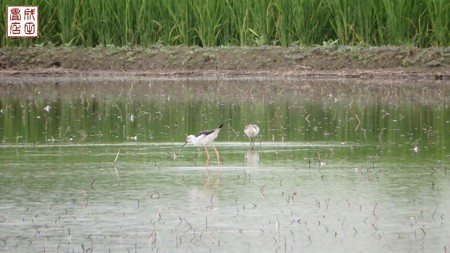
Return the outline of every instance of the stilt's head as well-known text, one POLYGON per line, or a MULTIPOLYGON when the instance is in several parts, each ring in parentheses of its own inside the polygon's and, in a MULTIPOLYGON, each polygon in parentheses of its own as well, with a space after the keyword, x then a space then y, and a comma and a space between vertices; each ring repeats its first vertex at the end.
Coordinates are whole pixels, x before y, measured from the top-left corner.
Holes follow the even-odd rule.
POLYGON ((195 135, 191 135, 187 136, 186 142, 189 143, 195 144, 194 143, 194 139, 195 141, 196 137, 195 135))
POLYGON ((183 147, 188 143, 196 144, 194 142, 196 138, 197 137, 193 135, 189 135, 189 137, 188 135, 186 141, 181 147, 181 148, 183 147))

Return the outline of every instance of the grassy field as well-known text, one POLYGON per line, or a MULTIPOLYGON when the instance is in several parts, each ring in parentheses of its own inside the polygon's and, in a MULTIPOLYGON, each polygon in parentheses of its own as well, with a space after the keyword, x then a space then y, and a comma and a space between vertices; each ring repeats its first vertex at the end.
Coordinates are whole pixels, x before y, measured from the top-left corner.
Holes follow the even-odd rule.
POLYGON ((107 1, 89 0, 69 1, 65 0, 27 1, 0 1, 0 20, 6 20, 5 12, 7 5, 39 5, 39 21, 40 37, 35 39, 9 39, 5 37, 5 25, 0 25, 1 47, 39 45, 65 45, 91 47, 113 45, 117 46, 132 45, 156 45, 217 46, 248 46, 271 45, 291 46, 330 45, 403 45, 419 47, 441 47, 450 45, 450 2, 446 0, 382 0, 376 1, 354 0, 243 0, 239 1, 225 0, 115 0, 107 1))

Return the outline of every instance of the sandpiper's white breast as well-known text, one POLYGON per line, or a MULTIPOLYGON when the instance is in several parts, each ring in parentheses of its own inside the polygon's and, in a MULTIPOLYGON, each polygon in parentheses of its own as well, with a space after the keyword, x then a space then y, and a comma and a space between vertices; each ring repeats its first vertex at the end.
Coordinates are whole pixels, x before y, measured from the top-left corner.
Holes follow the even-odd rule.
POLYGON ((260 130, 258 126, 254 124, 249 124, 245 127, 244 132, 249 138, 253 138, 253 137, 257 136, 260 130))

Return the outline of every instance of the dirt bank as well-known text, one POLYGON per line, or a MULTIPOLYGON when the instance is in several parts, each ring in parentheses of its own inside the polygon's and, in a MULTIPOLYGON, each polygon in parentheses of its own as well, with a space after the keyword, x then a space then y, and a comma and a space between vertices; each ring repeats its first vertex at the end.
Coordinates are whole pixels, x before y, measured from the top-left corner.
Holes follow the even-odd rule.
POLYGON ((8 48, 0 48, 0 78, 7 80, 30 78, 81 77, 122 77, 209 77, 213 76, 234 77, 287 77, 309 79, 334 79, 349 78, 353 79, 408 80, 434 80, 450 82, 450 48, 432 48, 424 49, 401 47, 340 47, 336 46, 307 48, 301 47, 284 48, 280 47, 225 47, 209 48, 187 47, 164 47, 154 46, 149 48, 135 47, 104 47, 90 48, 56 47, 8 48))

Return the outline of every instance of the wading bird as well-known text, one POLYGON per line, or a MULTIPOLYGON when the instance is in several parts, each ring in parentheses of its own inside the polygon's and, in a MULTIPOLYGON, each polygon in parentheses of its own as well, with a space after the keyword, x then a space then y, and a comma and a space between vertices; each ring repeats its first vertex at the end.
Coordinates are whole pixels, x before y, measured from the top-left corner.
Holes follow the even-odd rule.
POLYGON ((258 134, 260 130, 258 126, 254 124, 249 124, 245 127, 244 132, 248 137, 249 137, 251 145, 254 146, 254 144, 256 137, 258 134))
POLYGON ((202 131, 195 135, 191 135, 187 136, 187 140, 186 141, 180 148, 184 147, 187 143, 191 143, 195 146, 203 146, 205 149, 206 154, 207 158, 206 162, 206 166, 208 165, 210 158, 210 156, 207 147, 209 145, 211 145, 214 150, 216 154, 218 166, 220 169, 220 163, 219 154, 213 143, 213 141, 217 138, 220 131, 223 126, 223 124, 222 124, 215 129, 202 131))

